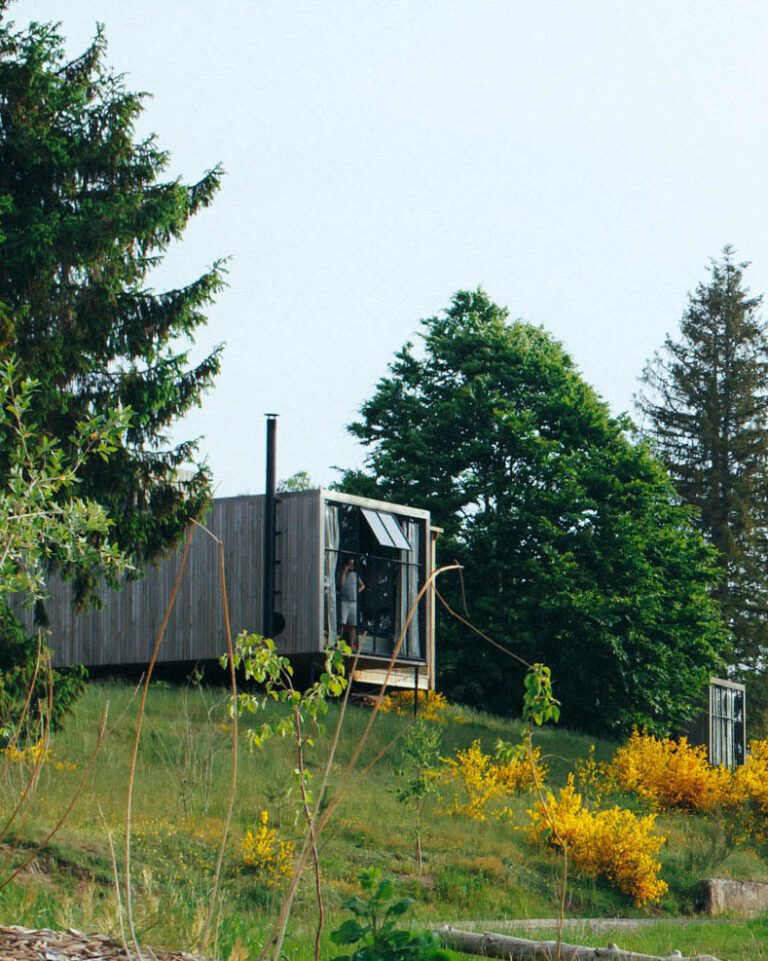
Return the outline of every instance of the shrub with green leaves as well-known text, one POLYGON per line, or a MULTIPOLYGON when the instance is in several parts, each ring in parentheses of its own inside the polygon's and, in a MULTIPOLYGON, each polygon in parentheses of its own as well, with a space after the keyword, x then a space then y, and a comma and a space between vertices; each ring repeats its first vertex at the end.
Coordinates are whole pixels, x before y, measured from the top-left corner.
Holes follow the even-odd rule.
POLYGON ((355 946, 353 953, 335 956, 331 961, 452 961, 458 956, 441 947, 437 935, 431 932, 415 931, 397 926, 397 920, 407 914, 414 901, 408 897, 395 900, 393 882, 389 879, 382 879, 378 867, 361 872, 359 879, 364 893, 362 897, 356 896, 345 901, 342 907, 352 912, 353 916, 344 921, 330 936, 333 943, 342 946, 355 946))

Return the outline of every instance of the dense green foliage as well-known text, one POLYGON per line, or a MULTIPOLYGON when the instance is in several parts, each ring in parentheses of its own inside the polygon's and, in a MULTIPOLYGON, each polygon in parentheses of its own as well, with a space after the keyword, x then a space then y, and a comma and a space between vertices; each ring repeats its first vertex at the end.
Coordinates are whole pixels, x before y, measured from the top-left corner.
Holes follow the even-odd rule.
POLYGON ((764 673, 768 642, 768 539, 765 532, 768 521, 768 333, 758 314, 762 297, 750 297, 742 277, 747 264, 735 262, 733 249, 726 247, 720 260, 712 262, 709 281, 698 285, 682 317, 678 339, 667 336, 663 349, 657 353, 644 372, 644 392, 638 400, 646 431, 668 468, 682 499, 697 508, 701 530, 718 551, 719 575, 715 593, 735 642, 731 662, 752 684, 751 690, 766 699, 765 678, 755 678, 753 672, 764 673))
POLYGON ((52 672, 46 663, 46 646, 42 631, 30 637, 7 603, 32 605, 44 597, 48 559, 53 555, 75 559, 95 570, 117 576, 126 570, 125 558, 109 543, 110 522, 102 506, 82 496, 78 489, 80 468, 92 455, 106 460, 119 441, 128 421, 126 412, 117 410, 107 417, 93 417, 78 423, 69 439, 69 455, 66 459, 59 445, 29 425, 39 386, 29 379, 20 381, 13 361, 0 366, 0 447, 8 460, 5 486, 0 491, 0 595, 7 601, 0 605, 0 636, 3 642, 0 658, 0 740, 25 737, 30 731, 36 736, 50 724, 56 725, 83 688, 84 671, 52 672))
MULTIPOLYGON (((169 160, 152 137, 135 140, 134 130, 144 96, 126 90, 122 79, 105 65, 105 42, 101 30, 84 54, 69 61, 57 25, 34 23, 21 31, 7 20, 8 0, 0 0, 0 353, 15 353, 21 371, 39 381, 33 417, 39 430, 61 441, 65 453, 76 423, 115 407, 131 407, 134 417, 108 462, 89 456, 80 473, 83 493, 103 505, 115 522, 113 539, 140 564, 158 556, 181 536, 189 517, 200 513, 209 495, 209 474, 201 467, 187 480, 179 481, 176 470, 195 454, 193 442, 170 448, 164 435, 171 423, 198 402, 219 368, 219 350, 192 367, 180 338, 188 341, 205 319, 203 310, 222 283, 220 264, 180 289, 155 292, 147 281, 171 241, 181 236, 190 217, 211 202, 221 179, 216 168, 190 187, 176 179, 160 180, 169 160)), ((81 595, 91 586, 91 568, 76 557, 51 557, 76 578, 81 595)), ((0 449, 0 484, 8 473, 8 453, 0 449)))
MULTIPOLYGON (((609 418, 606 406, 580 376, 560 345, 541 329, 507 319, 507 313, 478 291, 457 293, 445 315, 424 321, 423 357, 409 343, 400 351, 351 430, 368 448, 366 471, 345 473, 341 486, 348 491, 427 508, 446 533, 438 543, 442 560, 458 558, 465 564, 464 585, 471 620, 518 656, 550 665, 564 724, 597 731, 626 730, 636 723, 660 732, 687 720, 698 706, 707 674, 719 666, 725 638, 717 607, 708 594, 713 582, 713 553, 694 529, 689 510, 679 506, 666 472, 645 446, 636 446, 627 438, 628 421, 609 418)), ((497 711, 519 711, 523 667, 445 616, 439 625, 441 684, 455 697, 497 711)), ((444 585, 457 609, 462 604, 462 592, 444 585)))

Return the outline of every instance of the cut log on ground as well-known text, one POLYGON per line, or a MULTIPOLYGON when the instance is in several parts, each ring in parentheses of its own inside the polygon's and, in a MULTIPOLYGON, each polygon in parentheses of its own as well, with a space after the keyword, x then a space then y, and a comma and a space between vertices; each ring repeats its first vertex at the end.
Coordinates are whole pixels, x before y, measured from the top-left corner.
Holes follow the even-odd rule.
MULTIPOLYGON (((444 924, 434 929, 446 947, 465 953, 503 959, 507 961, 554 961, 557 957, 557 941, 536 941, 488 933, 479 933, 458 930, 444 924)), ((597 948, 569 944, 562 942, 560 953, 560 961, 673 961, 719 961, 711 955, 699 955, 692 957, 684 957, 679 953, 667 956, 651 955, 622 950, 615 945, 597 948)))

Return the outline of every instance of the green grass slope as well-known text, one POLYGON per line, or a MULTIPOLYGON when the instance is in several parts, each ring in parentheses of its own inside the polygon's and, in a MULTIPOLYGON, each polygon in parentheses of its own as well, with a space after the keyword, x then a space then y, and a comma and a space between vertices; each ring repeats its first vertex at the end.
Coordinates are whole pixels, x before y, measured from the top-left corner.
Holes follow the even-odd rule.
MULTIPOLYGON (((381 714, 362 756, 357 777, 340 781, 341 770, 361 736, 371 710, 349 707, 330 788, 345 795, 320 841, 329 931, 343 918, 339 905, 355 891, 358 871, 373 864, 398 881, 400 891, 416 898, 415 916, 420 923, 507 920, 556 916, 557 859, 532 844, 525 829, 531 795, 517 799, 515 821, 474 822, 441 814, 433 804, 426 809, 423 835, 424 873, 416 875, 413 811, 396 800, 399 739, 412 719, 381 714)), ((81 928, 120 936, 115 877, 123 879, 127 779, 138 704, 134 689, 123 685, 92 684, 63 731, 56 735, 33 801, 2 838, 3 877, 46 836, 74 795, 96 740, 100 714, 109 701, 109 732, 89 778, 63 828, 18 877, 0 889, 0 924, 81 928)), ((174 688, 156 684, 150 693, 134 791, 132 838, 133 916, 139 938, 155 947, 195 949, 204 926, 229 788, 232 756, 225 691, 211 688, 174 688)), ((298 842, 303 830, 290 740, 273 740, 260 750, 249 750, 241 736, 239 774, 234 819, 221 882, 215 954, 223 959, 242 959, 256 953, 279 902, 279 891, 259 882, 243 863, 240 842, 265 810, 282 840, 298 842)), ((674 917, 694 911, 697 880, 710 874, 768 880, 768 865, 753 848, 727 849, 722 830, 702 819, 678 815, 659 818, 659 830, 670 838, 662 854, 663 874, 671 889, 661 904, 641 911, 603 882, 572 877, 568 894, 568 912, 571 917, 674 917)), ((444 755, 479 738, 488 752, 499 737, 512 742, 521 734, 517 723, 477 713, 458 711, 444 729, 444 755)), ((593 740, 552 728, 535 735, 548 761, 551 784, 562 784, 577 759, 585 757, 593 740)), ((300 886, 285 953, 292 959, 310 958, 316 911, 310 876, 300 886)), ((768 957, 755 952, 768 936, 768 926, 758 923, 715 926, 731 940, 715 953, 731 959, 768 957)), ((337 715, 331 707, 324 732, 308 752, 311 771, 321 772, 337 715)), ((10 763, 0 793, 5 820, 17 801, 21 775, 17 765, 10 763)), ((597 760, 609 760, 616 745, 599 741, 595 746, 597 760)), ((674 947, 687 950, 688 927, 675 930, 674 947)), ((624 939, 637 948, 650 942, 642 931, 624 939)), ((700 950, 715 948, 702 943, 703 933, 691 927, 700 950)))

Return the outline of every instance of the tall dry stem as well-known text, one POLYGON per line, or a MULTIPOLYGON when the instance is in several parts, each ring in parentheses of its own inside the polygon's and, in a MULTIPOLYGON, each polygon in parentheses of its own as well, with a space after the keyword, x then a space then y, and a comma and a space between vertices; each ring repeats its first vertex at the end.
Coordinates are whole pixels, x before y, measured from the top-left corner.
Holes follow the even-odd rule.
MULTIPOLYGON (((210 935, 217 913, 217 898, 226 846, 233 814, 236 792, 238 768, 238 725, 237 712, 233 712, 231 724, 232 766, 226 815, 215 868, 208 913, 201 937, 201 950, 205 952, 208 946, 210 935)), ((232 703, 236 703, 237 695, 236 670, 234 664, 234 651, 228 601, 223 542, 207 529, 198 524, 217 544, 219 556, 220 587, 221 591, 229 670, 230 687, 232 703)))
POLYGON ((99 804, 99 814, 108 842, 110 850, 111 863, 113 872, 113 880, 120 932, 121 944, 127 957, 130 953, 126 938, 119 872, 113 836, 112 832, 104 815, 103 810, 99 804))
POLYGON ((125 899, 126 919, 134 948, 139 959, 144 959, 136 935, 133 917, 131 866, 131 839, 133 795, 138 753, 150 682, 159 652, 178 593, 188 558, 194 527, 189 526, 180 564, 168 604, 161 624, 156 636, 142 691, 137 718, 128 777, 126 801, 124 857, 125 857, 125 899))
MULTIPOLYGON (((314 832, 308 829, 292 875, 282 901, 281 906, 270 936, 259 955, 258 961, 265 961, 269 955, 273 961, 280 961, 289 918, 300 880, 313 847, 332 814, 349 789, 352 773, 369 738, 398 657, 412 620, 424 595, 438 576, 451 570, 459 570, 461 566, 455 563, 433 571, 422 586, 410 608, 389 660, 386 673, 374 706, 363 733, 340 779, 340 788, 320 814, 320 810, 328 780, 328 774, 333 763, 338 739, 336 735, 326 766, 326 774, 323 781, 323 790, 319 791, 315 807, 314 832)), ((340 729, 337 724, 337 736, 340 729)))

